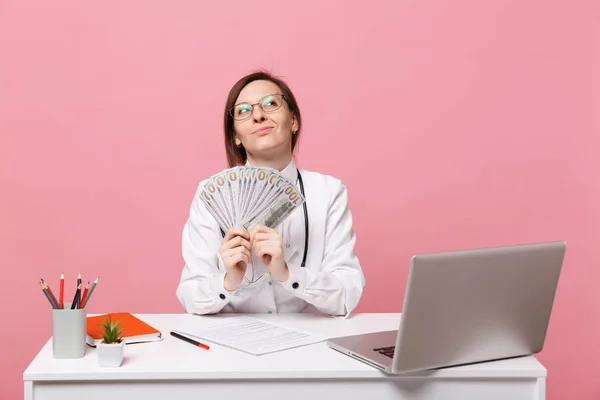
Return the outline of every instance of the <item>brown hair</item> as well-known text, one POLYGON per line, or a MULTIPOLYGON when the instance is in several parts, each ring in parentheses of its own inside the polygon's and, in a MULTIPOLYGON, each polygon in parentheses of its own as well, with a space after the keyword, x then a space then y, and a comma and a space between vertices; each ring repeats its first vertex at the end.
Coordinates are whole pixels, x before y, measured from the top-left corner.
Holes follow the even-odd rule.
POLYGON ((292 152, 294 149, 300 133, 301 123, 301 116, 299 108, 294 95, 286 83, 269 72, 263 70, 259 70, 243 77, 234 84, 230 91, 225 105, 224 116, 224 137, 228 166, 232 167, 245 164, 247 157, 246 151, 242 146, 238 148, 235 143, 234 119, 229 113, 230 109, 234 106, 238 96, 245 86, 254 81, 259 80, 266 80, 275 83, 280 89, 291 112, 296 118, 298 126, 297 134, 292 135, 292 152))

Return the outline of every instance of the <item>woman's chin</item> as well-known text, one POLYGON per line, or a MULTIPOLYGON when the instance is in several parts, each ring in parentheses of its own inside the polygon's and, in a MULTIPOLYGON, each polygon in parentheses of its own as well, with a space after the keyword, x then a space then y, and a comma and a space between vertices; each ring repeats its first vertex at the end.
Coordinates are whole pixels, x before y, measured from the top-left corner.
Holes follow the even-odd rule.
POLYGON ((267 153, 271 156, 273 152, 281 152, 285 147, 285 143, 275 142, 271 140, 265 140, 258 143, 253 147, 251 152, 257 154, 263 154, 267 153))

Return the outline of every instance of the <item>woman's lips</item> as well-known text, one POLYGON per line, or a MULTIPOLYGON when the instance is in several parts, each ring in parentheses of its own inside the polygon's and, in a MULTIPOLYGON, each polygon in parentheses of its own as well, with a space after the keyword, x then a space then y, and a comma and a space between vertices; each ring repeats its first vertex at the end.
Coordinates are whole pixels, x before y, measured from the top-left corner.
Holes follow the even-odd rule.
POLYGON ((261 128, 253 132, 253 135, 263 135, 268 133, 274 128, 272 127, 263 127, 265 128, 261 128))

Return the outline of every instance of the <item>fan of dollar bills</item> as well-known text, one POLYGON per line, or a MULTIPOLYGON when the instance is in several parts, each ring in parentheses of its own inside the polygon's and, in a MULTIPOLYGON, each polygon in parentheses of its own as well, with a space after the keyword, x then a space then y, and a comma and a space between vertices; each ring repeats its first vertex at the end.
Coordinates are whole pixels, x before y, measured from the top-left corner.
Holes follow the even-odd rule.
POLYGON ((305 199, 294 184, 275 169, 247 166, 228 168, 211 177, 200 193, 200 197, 223 231, 227 232, 231 227, 241 227, 249 231, 257 224, 262 224, 271 228, 275 228, 298 207, 304 203, 305 199))

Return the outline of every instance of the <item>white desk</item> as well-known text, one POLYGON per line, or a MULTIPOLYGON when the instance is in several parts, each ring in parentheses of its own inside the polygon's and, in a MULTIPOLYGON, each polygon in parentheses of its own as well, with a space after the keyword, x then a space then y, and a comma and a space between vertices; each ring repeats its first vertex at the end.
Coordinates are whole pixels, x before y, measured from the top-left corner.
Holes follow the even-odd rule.
MULTIPOLYGON (((546 369, 533 357, 527 357, 417 373, 399 377, 387 375, 374 368, 328 348, 326 342, 262 356, 253 356, 213 344, 210 350, 204 350, 168 335, 171 329, 192 318, 200 320, 205 317, 183 314, 140 314, 139 317, 162 331, 164 339, 160 342, 127 345, 123 365, 119 368, 99 368, 95 348, 88 347, 84 357, 76 360, 53 360, 51 338, 23 373, 25 400, 59 399, 64 400, 94 400, 142 398, 146 400, 196 399, 293 400, 348 399, 425 399, 430 400, 479 399, 545 400, 546 369)), ((295 314, 291 315, 260 315, 265 319, 271 319, 287 326, 322 334, 328 337, 385 330, 397 329, 401 314, 358 314, 346 320, 314 315, 295 314)))

